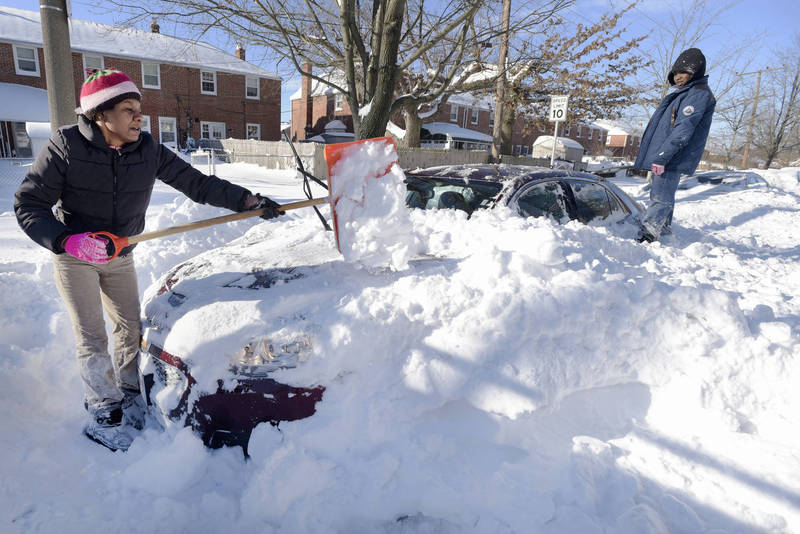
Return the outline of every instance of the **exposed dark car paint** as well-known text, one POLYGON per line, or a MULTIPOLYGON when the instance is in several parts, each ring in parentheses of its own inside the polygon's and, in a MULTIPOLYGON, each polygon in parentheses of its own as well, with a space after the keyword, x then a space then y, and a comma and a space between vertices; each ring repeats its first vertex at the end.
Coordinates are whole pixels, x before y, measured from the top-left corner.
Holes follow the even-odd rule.
POLYGON ((236 385, 231 389, 223 389, 224 382, 220 379, 215 393, 201 394, 190 408, 187 401, 196 382, 187 365, 179 358, 168 353, 153 343, 145 349, 156 364, 157 377, 152 374, 142 376, 143 393, 148 406, 153 406, 154 400, 150 397, 156 379, 164 383, 169 381, 168 373, 180 373, 185 378, 186 386, 176 407, 169 413, 169 417, 176 420, 184 420, 186 426, 190 426, 199 434, 205 445, 211 448, 219 448, 223 446, 240 446, 247 457, 248 443, 253 429, 259 424, 268 422, 276 427, 282 421, 291 421, 308 417, 315 413, 317 402, 321 401, 325 388, 321 386, 311 388, 295 387, 280 383, 268 376, 237 376, 234 380, 236 385))

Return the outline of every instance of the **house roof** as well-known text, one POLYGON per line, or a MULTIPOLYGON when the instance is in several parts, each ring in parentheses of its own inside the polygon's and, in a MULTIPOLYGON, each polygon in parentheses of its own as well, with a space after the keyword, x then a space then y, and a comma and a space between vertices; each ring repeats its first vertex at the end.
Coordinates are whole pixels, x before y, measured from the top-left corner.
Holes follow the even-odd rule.
POLYGON ((50 122, 47 91, 29 86, 6 83, 0 83, 0 121, 27 122, 50 122))
MULTIPOLYGON (((209 44, 165 35, 70 18, 69 22, 71 47, 74 52, 87 52, 107 56, 114 56, 165 64, 174 64, 231 73, 248 75, 280 80, 276 74, 239 59, 235 56, 209 44)), ((42 47, 43 40, 40 13, 36 11, 30 11, 0 6, 0 41, 32 45, 42 47)))
POLYGON ((491 111, 494 107, 495 95, 463 93, 450 95, 447 102, 450 104, 491 111))
MULTIPOLYGON (((569 148, 573 148, 583 150, 584 147, 576 141, 569 138, 562 137, 558 137, 557 142, 565 147, 569 148)), ((553 136, 543 136, 545 135, 537 137, 533 144, 535 147, 540 145, 546 148, 552 148, 553 144, 553 136)))
MULTIPOLYGON (((311 97, 333 94, 339 92, 330 86, 315 79, 311 81, 311 97)), ((312 73, 319 77, 330 81, 342 87, 345 87, 347 83, 345 79, 344 74, 339 71, 333 70, 327 73, 312 73)), ((302 77, 301 79, 301 86, 290 96, 290 100, 297 100, 301 98, 302 94, 302 77)))
POLYGON ((421 127, 429 131, 431 135, 442 134, 454 139, 471 141, 486 142, 492 143, 492 136, 476 131, 460 127, 454 124, 442 122, 434 122, 432 123, 425 123, 421 127))
POLYGON ((618 122, 610 120, 598 120, 593 122, 595 125, 608 130, 608 135, 631 135, 631 130, 624 125, 618 122))

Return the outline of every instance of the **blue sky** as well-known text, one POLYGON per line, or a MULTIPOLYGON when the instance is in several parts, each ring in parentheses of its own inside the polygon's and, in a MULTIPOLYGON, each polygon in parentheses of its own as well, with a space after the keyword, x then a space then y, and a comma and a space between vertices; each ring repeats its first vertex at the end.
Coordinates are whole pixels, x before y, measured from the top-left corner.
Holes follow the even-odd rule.
MULTIPOLYGON (((742 0, 723 14, 718 26, 699 44, 711 61, 715 50, 730 41, 764 31, 766 38, 758 49, 758 59, 755 63, 755 68, 774 66, 773 51, 790 45, 795 34, 800 34, 800 0, 742 0)), ((668 16, 670 8, 688 0, 643 0, 632 14, 633 19, 632 30, 638 33, 651 31, 668 16)), ((285 68, 278 68, 272 63, 249 53, 247 60, 265 69, 278 72, 284 78, 282 96, 282 120, 287 121, 290 117, 290 106, 289 97, 299 86, 299 78, 285 68)), ((84 0, 72 0, 72 15, 76 18, 112 24, 120 21, 120 16, 109 10, 108 3, 101 8, 95 3, 84 0)), ((578 0, 577 6, 567 11, 566 18, 575 17, 575 22, 590 23, 592 15, 604 12, 610 5, 621 6, 627 3, 620 0, 578 0)), ((223 49, 233 51, 234 44, 224 36, 208 34, 202 39, 223 49)), ((0 0, 6 6, 22 9, 38 10, 38 2, 27 0, 0 0)), ((162 33, 181 36, 181 28, 168 26, 162 22, 162 33)))

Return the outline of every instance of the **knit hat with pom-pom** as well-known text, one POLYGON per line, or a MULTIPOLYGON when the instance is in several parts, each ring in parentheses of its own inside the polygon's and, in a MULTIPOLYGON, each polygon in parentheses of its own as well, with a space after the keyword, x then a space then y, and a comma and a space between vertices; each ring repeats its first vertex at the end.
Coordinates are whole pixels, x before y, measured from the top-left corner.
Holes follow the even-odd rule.
POLYGON ((141 101, 141 93, 128 75, 120 71, 112 69, 95 70, 85 81, 82 86, 80 96, 80 108, 76 111, 89 117, 97 112, 112 108, 118 103, 126 99, 133 98, 141 101))

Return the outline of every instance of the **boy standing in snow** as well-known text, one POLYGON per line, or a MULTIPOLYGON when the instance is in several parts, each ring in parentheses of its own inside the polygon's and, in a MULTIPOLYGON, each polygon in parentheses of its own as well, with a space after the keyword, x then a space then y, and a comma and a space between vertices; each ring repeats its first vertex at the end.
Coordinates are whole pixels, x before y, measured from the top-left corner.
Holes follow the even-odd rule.
POLYGON ((639 240, 653 242, 671 225, 676 191, 681 174, 691 174, 695 172, 704 151, 716 103, 715 99, 708 85, 708 77, 705 73, 706 59, 698 48, 690 48, 681 53, 669 73, 668 80, 676 89, 667 94, 652 116, 643 135, 639 152, 634 167, 643 170, 652 170, 653 175, 650 193, 650 204, 643 218, 639 240))
POLYGON ((194 200, 236 211, 266 208, 264 219, 279 215, 278 204, 227 181, 200 173, 146 132, 142 132, 141 92, 125 73, 111 69, 94 72, 82 85, 77 124, 59 129, 39 155, 16 193, 14 208, 19 224, 31 239, 51 251, 56 285, 67 307, 73 324, 77 356, 85 394, 85 406, 91 417, 83 432, 90 438, 113 450, 126 450, 132 441, 131 428, 142 428, 144 411, 138 383, 137 359, 140 342, 140 306, 132 244, 111 261, 104 240, 91 237, 90 232, 107 231, 120 236, 140 234, 145 225, 145 215, 156 177, 194 200), (103 310, 113 322, 114 355, 109 354, 103 310))

